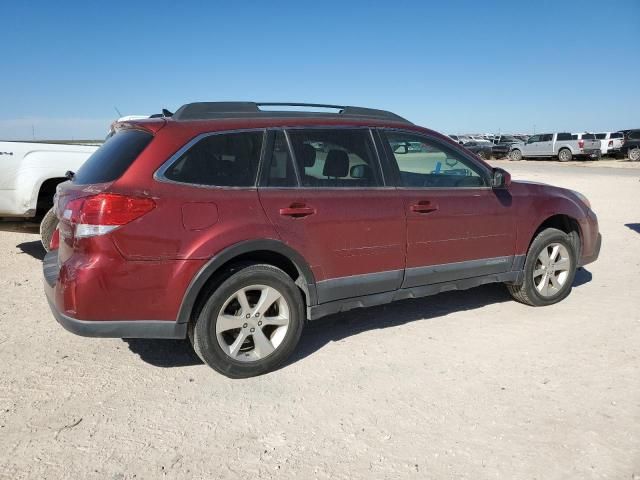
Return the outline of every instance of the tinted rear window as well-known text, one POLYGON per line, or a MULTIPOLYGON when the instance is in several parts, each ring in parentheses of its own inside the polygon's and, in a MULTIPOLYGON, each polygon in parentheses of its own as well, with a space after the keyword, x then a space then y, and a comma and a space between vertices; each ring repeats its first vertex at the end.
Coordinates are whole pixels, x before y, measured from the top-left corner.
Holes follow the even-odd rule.
POLYGON ((192 146, 173 163, 165 173, 165 178, 179 182, 208 186, 235 187, 249 187, 255 185, 257 169, 260 158, 264 132, 260 131, 250 132, 215 134, 206 136, 192 146))
POLYGON ((597 139, 595 138, 597 137, 593 134, 582 134, 582 139, 591 140, 597 139))
POLYGON ((628 137, 630 139, 640 139, 640 130, 637 130, 629 132, 628 137))
POLYGON ((606 135, 608 134, 604 133, 597 133, 599 134, 595 134, 596 139, 606 139, 606 135))
POLYGON ((139 130, 128 129, 119 131, 107 140, 97 151, 92 154, 78 170, 72 181, 77 184, 87 184, 102 183, 114 181, 121 176, 150 142, 153 137, 150 133, 139 130))
POLYGON ((619 138, 623 138, 623 133, 621 132, 615 132, 610 135, 611 140, 612 139, 619 138))

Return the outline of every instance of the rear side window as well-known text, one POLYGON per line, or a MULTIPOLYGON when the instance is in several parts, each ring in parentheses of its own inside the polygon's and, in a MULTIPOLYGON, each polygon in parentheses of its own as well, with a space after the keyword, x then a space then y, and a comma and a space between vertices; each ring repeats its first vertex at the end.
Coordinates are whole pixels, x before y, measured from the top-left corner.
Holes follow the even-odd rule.
POLYGON ((571 140, 572 138, 572 137, 571 133, 558 133, 557 135, 557 139, 558 141, 562 141, 571 140))
POLYGON ((308 130, 289 130, 289 135, 300 174, 302 185, 308 187, 326 187, 359 188, 372 187, 382 185, 381 176, 375 151, 369 131, 365 129, 312 129, 308 130))
POLYGON ((209 135, 201 139, 185 152, 165 171, 164 175, 167 179, 183 183, 212 186, 248 187, 255 185, 258 166, 263 142, 264 132, 259 131, 209 135))
POLYGON ((629 132, 628 137, 629 139, 633 139, 635 140, 640 139, 640 130, 637 130, 629 132))
POLYGON ((551 141, 553 136, 552 134, 544 134, 540 136, 540 141, 551 141))
POLYGON ((105 142, 97 151, 92 154, 78 170, 73 179, 73 183, 81 185, 116 181, 127 169, 150 142, 153 137, 150 133, 141 130, 127 129, 119 131, 109 138, 105 142))

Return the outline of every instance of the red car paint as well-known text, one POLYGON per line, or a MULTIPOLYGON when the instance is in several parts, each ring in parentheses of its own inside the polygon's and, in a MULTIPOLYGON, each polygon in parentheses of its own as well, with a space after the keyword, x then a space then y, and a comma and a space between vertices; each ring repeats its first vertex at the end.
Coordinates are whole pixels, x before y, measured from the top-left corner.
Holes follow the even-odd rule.
MULTIPOLYGON (((176 323, 187 291, 201 269, 225 249, 252 240, 273 240, 285 245, 305 260, 316 284, 332 279, 467 261, 525 255, 534 233, 547 219, 561 214, 571 218, 580 226, 582 264, 594 259, 599 248, 597 219, 591 210, 571 191, 548 186, 514 182, 504 191, 485 189, 425 189, 390 186, 369 189, 275 188, 203 188, 154 179, 155 172, 175 153, 200 134, 217 131, 298 127, 346 127, 395 128, 433 137, 459 151, 461 147, 447 137, 412 124, 368 119, 287 118, 251 118, 195 121, 175 121, 171 119, 151 119, 116 124, 116 129, 143 129, 155 137, 119 179, 105 184, 79 185, 67 181, 57 188, 57 213, 60 220, 60 246, 56 253, 59 271, 50 296, 54 308, 66 316, 83 321, 156 320, 176 323), (87 238, 74 238, 69 221, 63 215, 70 201, 103 192, 152 199, 156 208, 105 235, 87 238), (313 214, 297 217, 296 211, 313 214)), ((472 161, 489 171, 491 167, 477 157, 472 161)), ((400 274, 394 288, 402 288, 403 280, 400 274)))

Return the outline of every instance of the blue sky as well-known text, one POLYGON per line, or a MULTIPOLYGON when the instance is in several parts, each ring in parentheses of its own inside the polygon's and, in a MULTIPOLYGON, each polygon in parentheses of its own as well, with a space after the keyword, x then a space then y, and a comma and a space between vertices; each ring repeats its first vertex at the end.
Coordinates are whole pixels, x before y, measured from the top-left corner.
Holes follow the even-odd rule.
POLYGON ((251 2, 128 1, 90 2, 3 2, 0 38, 0 138, 52 138, 102 138, 119 108, 123 115, 156 113, 163 107, 174 109, 186 102, 204 100, 298 101, 357 105, 389 109, 423 125, 447 133, 548 130, 593 131, 640 127, 640 0, 580 1, 424 1, 364 2, 339 1, 251 2))

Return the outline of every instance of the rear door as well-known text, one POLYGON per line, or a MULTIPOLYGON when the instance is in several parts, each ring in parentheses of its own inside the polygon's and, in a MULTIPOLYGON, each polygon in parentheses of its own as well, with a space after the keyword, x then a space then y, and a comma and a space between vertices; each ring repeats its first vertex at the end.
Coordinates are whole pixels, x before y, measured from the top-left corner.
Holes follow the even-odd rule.
POLYGON ((406 237, 403 204, 394 187, 386 184, 371 131, 366 128, 308 128, 273 132, 262 172, 259 194, 264 210, 283 241, 301 254, 307 261, 315 276, 319 303, 395 290, 401 286, 404 270, 406 237))
POLYGON ((426 135, 396 130, 388 130, 381 133, 386 142, 388 156, 396 171, 399 190, 407 220, 407 255, 404 288, 505 272, 511 270, 515 248, 515 227, 510 195, 507 190, 495 191, 489 187, 489 170, 459 150, 440 140, 426 135), (410 150, 405 146, 410 143, 422 145, 420 150, 410 150))

